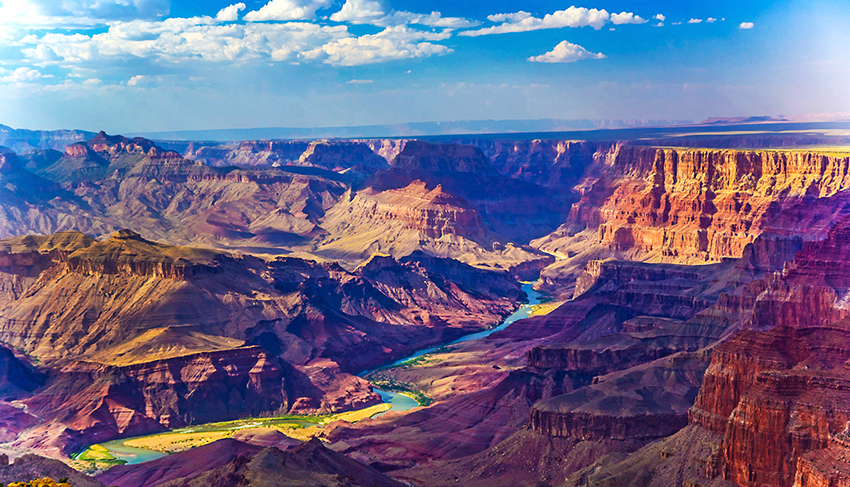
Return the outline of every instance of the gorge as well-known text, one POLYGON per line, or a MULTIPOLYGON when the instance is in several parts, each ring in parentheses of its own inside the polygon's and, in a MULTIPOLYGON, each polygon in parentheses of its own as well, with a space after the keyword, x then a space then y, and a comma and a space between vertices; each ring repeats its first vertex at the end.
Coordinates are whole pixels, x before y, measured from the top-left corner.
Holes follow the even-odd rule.
POLYGON ((323 464, 315 475, 347 475, 377 485, 824 486, 848 482, 844 369, 850 349, 847 325, 850 154, 826 135, 734 132, 726 135, 682 135, 598 140, 575 140, 512 135, 407 139, 202 142, 155 141, 104 134, 44 142, 44 148, 0 152, 0 451, 16 460, 0 469, 2 483, 19 463, 55 471, 67 468, 33 452, 96 474, 79 481, 115 485, 200 485, 216 475, 259 478, 291 465, 323 464), (70 458, 88 447, 133 437, 159 437, 191 428, 210 433, 193 447, 142 463, 111 468, 70 458), (399 392, 421 400, 385 411, 378 405, 399 392), (205 452, 215 452, 221 461, 205 465, 205 452), (213 425, 246 420, 230 429, 213 425))

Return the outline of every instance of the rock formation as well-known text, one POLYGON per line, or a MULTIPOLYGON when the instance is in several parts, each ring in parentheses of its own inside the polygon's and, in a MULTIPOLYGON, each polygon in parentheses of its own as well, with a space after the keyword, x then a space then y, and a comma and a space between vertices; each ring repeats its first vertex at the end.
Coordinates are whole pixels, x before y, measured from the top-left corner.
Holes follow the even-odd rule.
MULTIPOLYGON (((27 411, 45 422, 18 438, 17 445, 66 452, 84 442, 150 432, 168 426, 214 421, 267 412, 332 412, 375 404, 379 399, 367 382, 350 374, 407 354, 424 344, 440 342, 496 324, 522 296, 511 276, 418 254, 401 261, 377 256, 351 273, 334 264, 320 264, 295 258, 261 259, 187 247, 174 247, 152 242, 127 229, 102 242, 73 231, 44 237, 19 237, 0 242, 0 339, 32 354, 53 370, 48 385, 26 400, 27 411)), ((13 356, 6 362, 18 372, 9 392, 34 388, 13 356)))
POLYGON ((580 201, 573 205, 568 219, 558 230, 531 245, 566 259, 543 274, 549 287, 567 286, 573 263, 601 257, 614 257, 632 260, 695 264, 719 261, 727 257, 740 257, 744 247, 762 233, 775 233, 788 236, 805 234, 809 239, 823 238, 830 226, 844 215, 844 191, 850 183, 846 176, 850 158, 803 151, 671 149, 621 145, 599 168, 587 171, 580 201), (557 282, 560 274, 566 275, 564 283, 557 282))

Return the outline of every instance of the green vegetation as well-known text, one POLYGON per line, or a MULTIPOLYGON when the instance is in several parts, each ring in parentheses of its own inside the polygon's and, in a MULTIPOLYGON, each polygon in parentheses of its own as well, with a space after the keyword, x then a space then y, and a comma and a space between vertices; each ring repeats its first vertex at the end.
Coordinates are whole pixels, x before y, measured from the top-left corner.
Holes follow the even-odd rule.
POLYGON ((382 375, 373 375, 374 373, 368 376, 373 386, 381 390, 399 393, 411 397, 418 402, 420 406, 428 406, 434 401, 420 390, 414 388, 410 383, 399 381, 394 378, 382 375))
POLYGON ((126 461, 118 459, 111 454, 108 449, 100 445, 92 445, 86 450, 72 457, 76 461, 89 463, 89 467, 96 470, 99 469, 108 468, 113 466, 126 464, 126 461))
MULTIPOLYGON (((60 479, 58 482, 46 477, 39 479, 35 479, 28 482, 10 482, 7 487, 72 487, 67 478, 60 479)), ((4 484, 0 483, 0 487, 4 487, 4 484)))

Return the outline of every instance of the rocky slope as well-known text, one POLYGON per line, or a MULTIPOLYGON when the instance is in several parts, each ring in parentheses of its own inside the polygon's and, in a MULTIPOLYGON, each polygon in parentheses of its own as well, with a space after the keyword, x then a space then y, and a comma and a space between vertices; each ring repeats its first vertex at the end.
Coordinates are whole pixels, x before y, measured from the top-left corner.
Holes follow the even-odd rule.
POLYGON ((11 183, 5 187, 13 204, 2 208, 0 235, 5 237, 30 233, 50 234, 56 231, 69 229, 103 235, 123 227, 142 226, 154 237, 178 244, 203 243, 218 247, 239 246, 279 253, 280 244, 297 244, 321 235, 317 222, 327 208, 331 207, 348 186, 338 174, 316 168, 260 169, 214 168, 184 159, 177 152, 167 151, 144 139, 128 139, 101 133, 89 141, 69 146, 62 158, 51 163, 34 165, 31 169, 45 178, 38 177, 25 168, 22 160, 7 162, 3 178, 11 183))
MULTIPOLYGON (((746 259, 732 259, 720 264, 695 267, 610 261, 603 263, 604 272, 589 265, 587 288, 580 296, 546 315, 522 320, 478 343, 461 344, 427 357, 424 363, 390 372, 397 381, 409 383, 443 400, 435 405, 397 419, 389 415, 379 421, 339 427, 327 434, 333 445, 357 458, 393 470, 394 476, 442 485, 446 478, 465 477, 469 471, 486 472, 491 481, 500 478, 492 457, 501 441, 524 446, 500 450, 512 456, 498 461, 517 467, 533 460, 525 455, 526 448, 537 449, 533 442, 556 442, 569 460, 556 470, 566 476, 610 453, 633 451, 658 438, 673 434, 688 423, 688 409, 693 405, 709 356, 697 350, 717 341, 745 314, 735 305, 752 281, 781 268, 800 246, 799 239, 764 236, 748 247, 746 259), (475 366, 480 363, 493 365, 488 372, 475 366), (532 433, 522 430, 527 423, 532 433), (784 257, 775 249, 785 249, 784 257)), ((542 477, 529 476, 522 485, 535 485, 542 477)))
POLYGON ((847 244, 848 223, 844 220, 834 226, 822 242, 807 242, 782 272, 771 273, 747 286, 750 298, 741 302, 748 310, 727 328, 731 331, 741 330, 728 341, 714 347, 694 405, 689 412, 689 426, 666 440, 648 446, 625 458, 604 459, 576 474, 566 484, 599 482, 608 485, 627 485, 637 472, 648 486, 670 485, 674 481, 685 485, 802 486, 840 485, 847 478, 845 464, 849 452, 844 438, 848 421, 845 364, 849 358, 847 313, 842 300, 850 284, 845 263, 850 254, 847 244))
POLYGON ((44 237, 24 237, 0 241, 0 283, 10 283, 0 302, 0 339, 24 350, 54 369, 48 386, 27 400, 27 409, 45 422, 20 437, 17 444, 61 453, 85 441, 146 432, 165 426, 212 421, 272 411, 327 412, 369 405, 379 400, 366 382, 349 374, 390 361, 429 343, 436 343, 495 324, 513 308, 522 295, 511 276, 418 254, 401 261, 377 256, 351 273, 338 266, 290 258, 267 261, 209 250, 159 245, 125 229, 102 242, 73 232, 44 237))
POLYGON ((209 470, 192 478, 184 478, 158 484, 164 487, 193 487, 198 486, 223 487, 235 485, 268 486, 276 485, 345 487, 401 487, 402 484, 387 477, 377 470, 324 447, 319 440, 315 439, 286 452, 275 448, 265 449, 253 455, 242 454, 224 466, 209 470))
POLYGON ((681 149, 620 146, 593 175, 589 169, 581 186, 582 199, 572 207, 569 218, 557 231, 532 243, 536 247, 564 258, 543 275, 551 288, 567 287, 576 274, 575 266, 594 258, 611 257, 657 262, 694 263, 716 262, 726 257, 739 257, 745 246, 760 234, 803 235, 810 239, 824 238, 829 227, 844 215, 844 192, 850 183, 847 174, 850 158, 803 151, 681 149))
POLYGON ((75 487, 104 487, 103 483, 80 473, 58 460, 47 458, 32 454, 28 454, 18 458, 12 464, 7 464, 2 460, 7 460, 4 455, 0 455, 0 483, 9 484, 16 482, 22 482, 27 483, 33 480, 40 479, 47 477, 57 481, 64 478, 68 479, 69 484, 75 487))
POLYGON ((497 235, 486 227, 478 210, 465 200, 446 192, 440 184, 430 189, 423 181, 415 180, 405 187, 378 192, 372 189, 346 194, 337 205, 327 212, 321 226, 331 234, 314 252, 330 259, 348 261, 359 261, 378 251, 399 257, 423 250, 431 255, 455 259, 480 267, 507 270, 515 275, 530 275, 554 260, 550 256, 512 243, 500 244, 497 235))
POLYGON ((377 192, 406 187, 415 180, 424 181, 429 189, 439 185, 448 193, 463 198, 478 210, 489 229, 508 241, 526 242, 535 235, 543 234, 556 226, 566 214, 566 210, 572 199, 568 192, 544 188, 538 185, 502 176, 479 148, 460 144, 440 144, 417 141, 408 141, 401 152, 390 162, 392 166, 389 170, 378 173, 364 184, 377 192))

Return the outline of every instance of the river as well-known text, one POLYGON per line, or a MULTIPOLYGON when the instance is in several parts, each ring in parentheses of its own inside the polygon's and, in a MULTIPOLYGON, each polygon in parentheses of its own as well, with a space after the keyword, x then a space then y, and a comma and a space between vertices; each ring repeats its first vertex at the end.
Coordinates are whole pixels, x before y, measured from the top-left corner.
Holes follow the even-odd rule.
MULTIPOLYGON (((522 289, 526 294, 528 303, 523 305, 510 315, 499 325, 490 329, 466 335, 448 343, 423 349, 418 351, 411 355, 379 368, 382 369, 390 368, 435 351, 444 347, 456 344, 484 338, 507 327, 514 322, 529 317, 534 305, 540 304, 541 293, 533 289, 534 282, 527 282, 522 284, 522 289)), ((390 411, 405 411, 416 407, 420 404, 411 397, 403 394, 375 389, 385 403, 389 403, 392 407, 386 411, 377 414, 372 417, 378 417, 390 411)), ((373 370, 360 373, 360 376, 364 376, 373 370)))
MULTIPOLYGON (((391 363, 380 368, 390 368, 410 360, 435 351, 443 347, 483 338, 506 328, 515 321, 529 317, 533 306, 540 303, 541 294, 532 288, 534 282, 523 283, 522 288, 528 298, 528 303, 523 305, 510 315, 499 325, 493 328, 461 337, 451 342, 423 349, 418 351, 411 355, 391 363)), ((164 453, 143 449, 130 447, 123 443, 129 440, 125 438, 100 444, 118 459, 125 460, 129 464, 137 464, 165 456, 164 453)), ((376 389, 375 392, 379 394, 384 402, 392 405, 389 410, 377 414, 372 417, 377 417, 389 411, 406 411, 420 405, 414 398, 398 393, 376 389)), ((362 376, 372 371, 367 371, 360 374, 362 376)))

